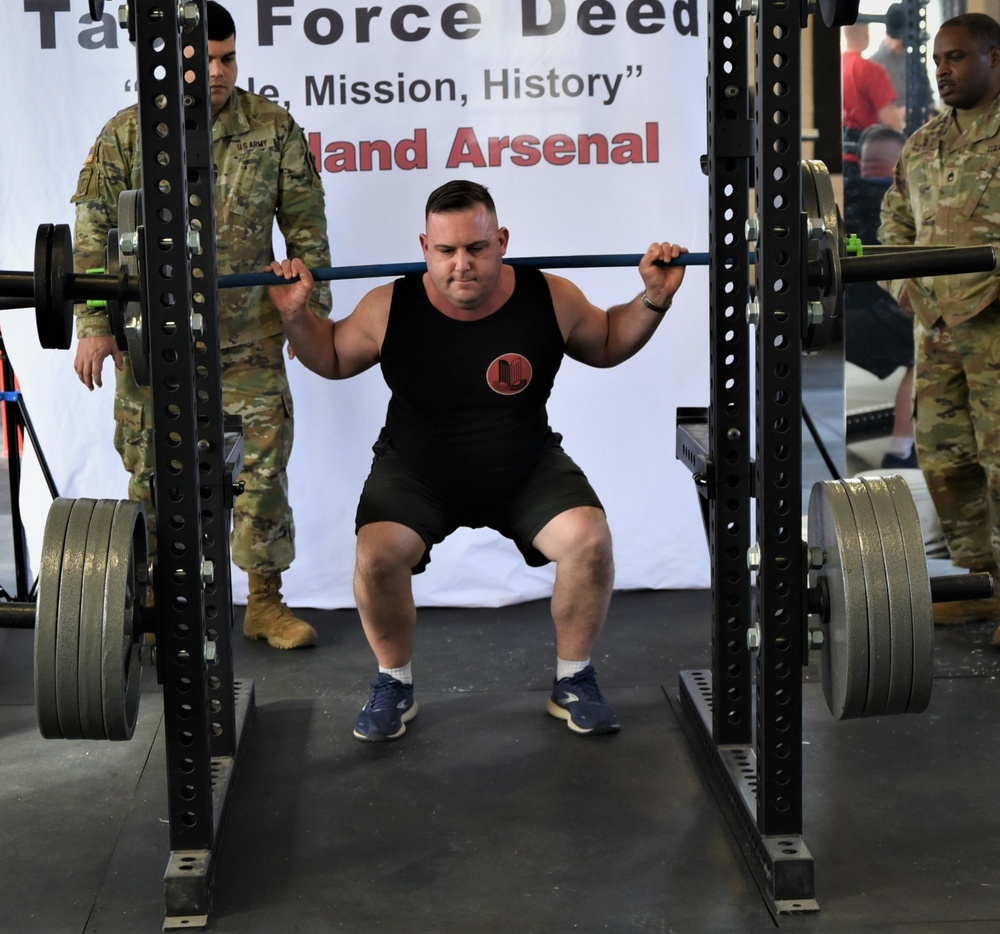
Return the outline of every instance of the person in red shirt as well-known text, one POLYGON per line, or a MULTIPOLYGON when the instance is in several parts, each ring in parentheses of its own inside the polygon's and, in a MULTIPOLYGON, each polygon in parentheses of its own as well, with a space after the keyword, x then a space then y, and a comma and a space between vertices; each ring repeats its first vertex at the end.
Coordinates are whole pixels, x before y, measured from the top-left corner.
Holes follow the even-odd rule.
POLYGON ((902 133, 905 123, 905 111, 897 105, 897 94, 887 71, 883 66, 862 56, 870 41, 868 24, 861 23, 843 27, 845 50, 842 55, 843 124, 845 176, 851 172, 856 175, 859 158, 857 145, 861 132, 870 126, 880 123, 902 133))

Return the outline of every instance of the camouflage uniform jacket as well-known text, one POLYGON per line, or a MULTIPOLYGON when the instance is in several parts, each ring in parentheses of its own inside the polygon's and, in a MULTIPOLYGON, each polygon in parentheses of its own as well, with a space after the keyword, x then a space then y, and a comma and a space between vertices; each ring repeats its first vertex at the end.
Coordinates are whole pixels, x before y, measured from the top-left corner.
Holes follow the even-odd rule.
MULTIPOLYGON (((947 245, 959 247, 990 245, 998 239, 1000 223, 1000 95, 992 105, 981 112, 963 134, 958 128, 952 108, 927 122, 906 142, 895 172, 894 183, 883 199, 879 240, 886 244, 947 245)), ((906 282, 916 316, 925 327, 933 328, 940 317, 949 326, 969 320, 998 300, 1000 293, 1000 271, 890 281, 887 285, 897 300, 906 282)))
MULTIPOLYGON (((302 130, 287 111, 262 97, 237 88, 213 125, 213 154, 217 169, 215 197, 218 274, 261 272, 273 258, 272 233, 275 218, 284 237, 288 257, 299 257, 311 268, 330 266, 323 186, 302 130)), ((76 271, 103 266, 108 229, 117 226, 118 198, 120 191, 140 188, 138 106, 123 109, 105 125, 81 171, 73 203, 77 205, 74 250, 76 271)), ((220 342, 222 348, 244 346, 283 332, 280 319, 263 286, 220 290, 220 342)), ((77 338, 111 334, 106 316, 77 305, 77 338)), ((329 316, 331 305, 329 285, 324 283, 314 291, 311 301, 315 314, 329 316)))

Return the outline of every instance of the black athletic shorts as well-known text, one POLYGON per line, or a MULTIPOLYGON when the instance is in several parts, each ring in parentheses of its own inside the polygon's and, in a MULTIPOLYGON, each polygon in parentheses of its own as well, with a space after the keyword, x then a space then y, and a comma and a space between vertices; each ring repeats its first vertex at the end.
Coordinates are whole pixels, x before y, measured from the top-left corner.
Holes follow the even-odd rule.
POLYGON ((889 293, 875 283, 853 283, 844 288, 845 317, 844 324, 844 347, 845 359, 883 380, 900 368, 914 365, 915 348, 914 335, 914 316, 902 310, 889 293))
POLYGON ((458 503, 430 488, 405 469, 389 444, 381 439, 373 446, 374 457, 371 470, 363 488, 356 515, 356 533, 363 525, 380 521, 392 521, 413 529, 425 541, 426 551, 412 573, 421 573, 429 563, 431 548, 460 527, 490 527, 513 541, 529 566, 539 567, 550 561, 531 544, 535 537, 552 518, 569 509, 582 506, 604 508, 583 472, 557 443, 562 437, 555 434, 555 442, 544 450, 534 468, 524 482, 504 498, 458 503))

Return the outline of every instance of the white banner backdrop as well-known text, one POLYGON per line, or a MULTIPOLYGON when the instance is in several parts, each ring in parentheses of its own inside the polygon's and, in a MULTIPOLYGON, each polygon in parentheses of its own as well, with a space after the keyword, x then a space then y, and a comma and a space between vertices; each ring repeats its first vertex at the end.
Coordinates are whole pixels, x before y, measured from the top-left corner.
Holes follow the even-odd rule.
MULTIPOLYGON (((304 128, 325 180, 333 265, 419 262, 424 200, 432 189, 450 179, 467 177, 489 186, 511 236, 509 256, 643 252, 654 239, 680 242, 699 252, 708 248, 707 182, 698 163, 705 146, 705 10, 694 0, 481 0, 477 3, 383 3, 377 7, 329 0, 232 0, 241 85, 285 104, 304 128)), ((705 267, 690 269, 681 293, 650 346, 614 370, 596 370, 565 360, 549 405, 551 422, 604 501, 615 540, 618 589, 707 587, 710 567, 697 497, 688 469, 674 458, 675 408, 708 402, 708 281, 705 267)), ((92 24, 83 0, 15 0, 0 7, 0 38, 9 108, 0 159, 0 269, 31 270, 35 232, 40 223, 73 223, 71 197, 82 161, 105 120, 135 100, 135 54, 110 2, 102 24, 92 24)), ((285 594, 292 606, 353 607, 354 511, 389 396, 377 369, 347 382, 326 382, 294 362, 288 365, 296 409, 296 440, 289 474, 299 556, 285 576, 285 594)), ((60 495, 124 498, 127 478, 112 445, 112 376, 109 362, 104 389, 88 394, 72 370, 73 353, 39 349, 31 311, 0 312, 0 328, 60 495)), ((512 544, 488 530, 461 530, 434 550, 429 570, 414 579, 420 605, 499 605, 547 596, 553 568, 527 569, 512 544)), ((634 296, 642 282, 632 268, 565 271, 597 304, 607 306, 634 296)), ((33 564, 37 568, 49 494, 28 444, 21 498, 33 564)), ((343 317, 379 279, 333 283, 334 317, 343 317)), ((245 599, 246 577, 234 569, 234 598, 245 599)))

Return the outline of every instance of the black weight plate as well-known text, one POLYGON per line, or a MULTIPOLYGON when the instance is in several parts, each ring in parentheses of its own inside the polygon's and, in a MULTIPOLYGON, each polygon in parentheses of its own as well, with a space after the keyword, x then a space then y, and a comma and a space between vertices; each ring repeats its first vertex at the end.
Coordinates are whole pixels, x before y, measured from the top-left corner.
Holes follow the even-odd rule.
POLYGON ((889 600, 889 625, 891 645, 891 671, 888 697, 885 714, 906 713, 912 688, 913 664, 912 619, 909 579, 901 531, 890 488, 881 477, 862 477, 868 489, 880 533, 889 600))
POLYGON ((79 705, 81 725, 85 738, 95 740, 107 738, 103 714, 102 679, 103 613, 106 575, 112 523, 117 501, 102 498, 95 505, 88 533, 81 603, 79 664, 79 705))
POLYGON ((95 503, 94 499, 77 499, 72 508, 65 535, 58 607, 58 626, 56 642, 56 689, 57 711, 63 738, 81 740, 84 736, 80 720, 79 699, 79 642, 82 590, 89 527, 95 503))
POLYGON ((67 349, 71 346, 73 314, 73 303, 65 298, 66 284, 65 277, 73 272, 71 235, 67 225, 42 224, 38 227, 35 242, 33 280, 34 286, 34 300, 37 338, 44 349, 67 349))
POLYGON ((862 717, 868 693, 869 650, 866 590, 861 559, 860 542, 852 508, 842 481, 825 481, 814 484, 809 499, 807 537, 810 548, 821 548, 825 560, 821 568, 810 571, 810 587, 825 586, 828 598, 828 618, 823 627, 824 640, 821 651, 822 679, 827 706, 838 720, 862 717))
POLYGON ((74 500, 66 498, 56 498, 50 507, 44 531, 39 573, 34 640, 34 680, 36 715, 41 735, 46 738, 62 738, 57 709, 56 688, 56 645, 58 626, 61 575, 65 537, 74 500))
POLYGON ((72 239, 70 227, 65 224, 54 225, 52 230, 49 272, 49 301, 47 339, 42 341, 42 347, 48 349, 69 349, 72 342, 74 317, 73 310, 74 302, 66 297, 68 279, 74 272, 72 239))
POLYGON ((851 479, 842 481, 853 510, 860 543, 861 571, 864 580, 869 648, 868 663, 869 668, 868 687, 863 716, 880 716, 885 715, 889 692, 892 664, 888 590, 880 531, 867 486, 860 480, 851 479))
POLYGON ((908 486, 902 477, 891 475, 884 478, 891 492, 902 535, 910 588, 913 650, 913 682, 907 712, 919 713, 924 711, 929 704, 934 678, 933 641, 933 606, 922 531, 917 510, 908 486))
POLYGON ((824 23, 828 27, 838 27, 855 24, 859 14, 860 0, 819 0, 820 13, 824 23))
POLYGON ((51 334, 49 330, 51 297, 49 292, 50 278, 50 252, 53 224, 42 224, 37 227, 34 254, 33 280, 34 284, 34 300, 37 336, 42 347, 48 349, 47 345, 51 340, 51 334))
POLYGON ((136 624, 141 589, 146 586, 148 560, 144 511, 140 504, 132 501, 119 501, 112 522, 103 611, 102 672, 102 692, 105 727, 110 740, 128 740, 133 736, 138 710, 142 671, 139 656, 141 634, 136 624))

